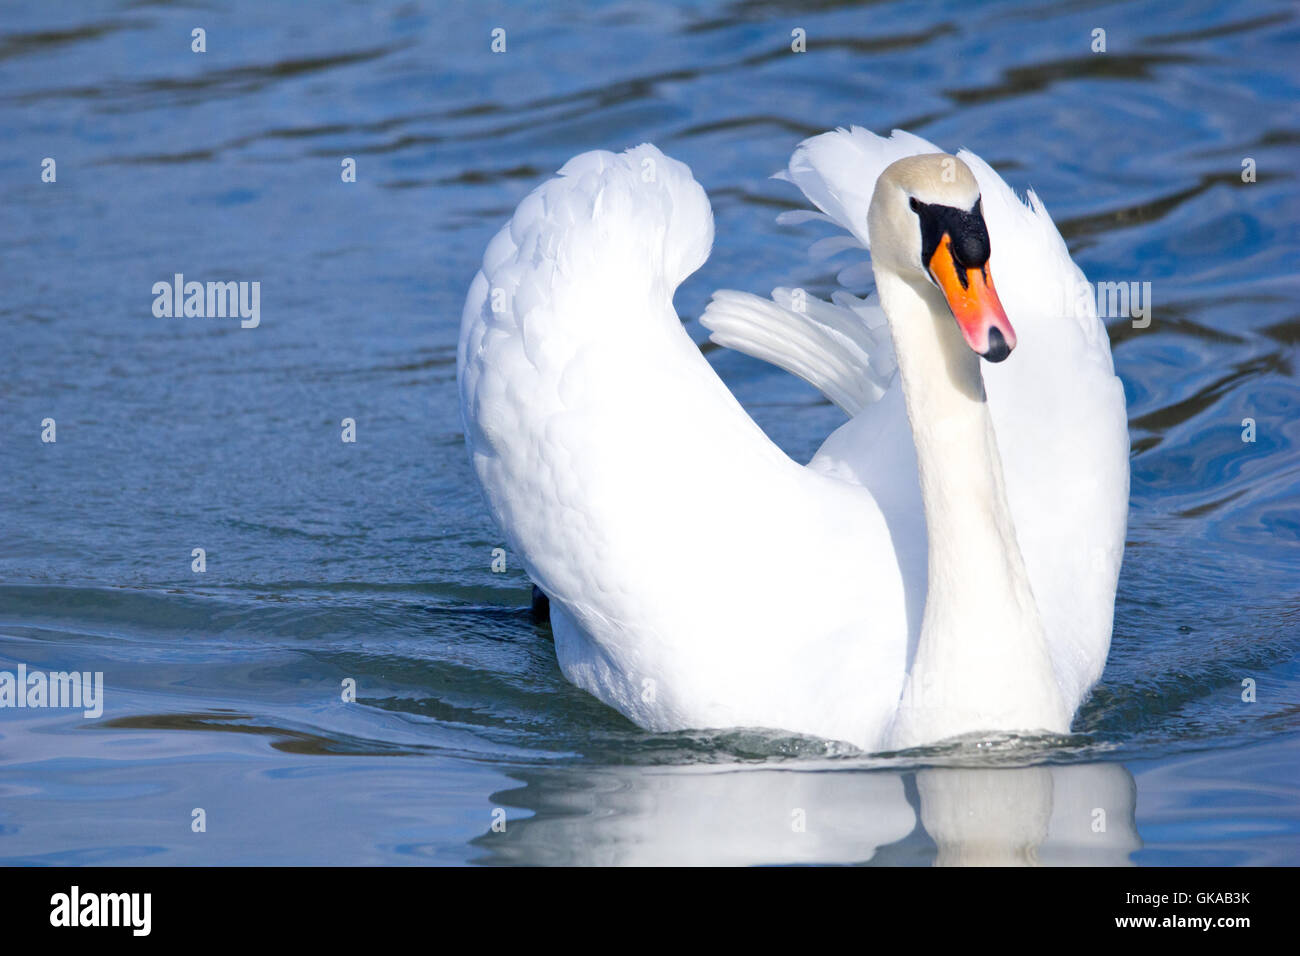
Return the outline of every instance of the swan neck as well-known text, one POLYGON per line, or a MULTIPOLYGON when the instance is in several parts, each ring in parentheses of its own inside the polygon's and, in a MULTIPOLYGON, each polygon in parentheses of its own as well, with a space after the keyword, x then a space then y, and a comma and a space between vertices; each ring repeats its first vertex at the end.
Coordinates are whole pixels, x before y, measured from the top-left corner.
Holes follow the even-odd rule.
POLYGON ((940 293, 928 286, 919 288, 900 280, 880 289, 893 335, 907 411, 914 436, 929 543, 931 596, 949 594, 964 582, 979 578, 981 587, 1003 592, 998 597, 1019 599, 1025 572, 1007 500, 997 440, 989 410, 978 356, 967 346, 940 293), (971 575, 975 568, 987 568, 997 574, 971 575))
POLYGON ((913 284, 885 270, 877 270, 877 284, 894 341, 906 406, 915 444, 928 543, 927 596, 918 645, 902 707, 903 745, 908 735, 929 739, 983 730, 1039 728, 1062 732, 1069 726, 1058 695, 1038 609, 1033 598, 1007 498, 997 439, 986 398, 979 357, 967 346, 940 292, 927 284, 913 284), (1022 690, 1025 684, 1046 688, 1029 700, 1022 690), (919 700, 917 685, 928 685, 929 703, 919 700), (935 687, 943 687, 941 700, 935 698, 935 687))

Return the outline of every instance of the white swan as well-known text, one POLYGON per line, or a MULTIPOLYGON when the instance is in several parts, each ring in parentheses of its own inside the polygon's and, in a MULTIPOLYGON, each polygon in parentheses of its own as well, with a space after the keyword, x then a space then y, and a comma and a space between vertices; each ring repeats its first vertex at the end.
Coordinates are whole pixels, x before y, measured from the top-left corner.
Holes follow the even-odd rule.
POLYGON ((687 335, 671 303, 677 285, 705 261, 713 239, 711 207, 687 167, 650 147, 580 154, 527 197, 487 249, 463 313, 457 366, 462 412, 472 464, 494 519, 550 603, 559 664, 567 678, 647 729, 767 727, 843 740, 875 752, 971 734, 1068 731, 1072 714, 1105 665, 1127 515, 1128 441, 1123 390, 1113 371, 1107 336, 1057 230, 1035 196, 1023 205, 993 170, 971 153, 947 156, 919 137, 897 131, 889 140, 856 128, 823 134, 799 145, 784 176, 870 253, 880 303, 837 293, 831 304, 777 289, 772 300, 720 291, 702 320, 718 342, 776 363, 813 383, 850 415, 806 467, 789 459, 751 420, 687 335))

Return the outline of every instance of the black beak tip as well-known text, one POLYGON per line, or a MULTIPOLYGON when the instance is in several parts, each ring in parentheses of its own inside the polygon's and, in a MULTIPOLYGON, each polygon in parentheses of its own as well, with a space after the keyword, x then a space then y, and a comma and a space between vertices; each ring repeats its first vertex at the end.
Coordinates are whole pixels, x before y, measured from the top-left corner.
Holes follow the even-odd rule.
POLYGON ((992 363, 999 363, 1006 359, 1012 351, 1001 331, 995 327, 989 330, 989 336, 988 347, 982 355, 983 358, 992 363))

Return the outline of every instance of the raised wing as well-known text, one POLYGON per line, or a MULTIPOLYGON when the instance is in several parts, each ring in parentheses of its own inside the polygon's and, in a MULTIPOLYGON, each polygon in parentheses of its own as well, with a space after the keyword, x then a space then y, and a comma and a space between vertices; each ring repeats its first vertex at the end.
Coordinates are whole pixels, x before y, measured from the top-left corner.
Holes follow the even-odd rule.
POLYGON ((560 664, 567 678, 651 729, 733 726, 793 728, 870 747, 881 746, 896 707, 904 674, 905 634, 901 585, 887 527, 866 489, 827 477, 791 461, 750 419, 686 334, 670 304, 677 285, 704 261, 712 241, 712 217, 706 197, 686 167, 646 144, 620 155, 598 151, 577 157, 522 202, 512 220, 490 244, 464 310, 457 371, 471 463, 499 528, 551 602, 560 664))

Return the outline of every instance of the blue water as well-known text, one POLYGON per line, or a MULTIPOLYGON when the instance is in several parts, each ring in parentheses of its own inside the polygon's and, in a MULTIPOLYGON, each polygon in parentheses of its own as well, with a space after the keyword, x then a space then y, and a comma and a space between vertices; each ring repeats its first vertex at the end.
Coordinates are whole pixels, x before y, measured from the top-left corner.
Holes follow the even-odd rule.
MULTIPOLYGON (((1194 864, 1300 862, 1300 419, 1297 415, 1300 23, 1293 3, 864 5, 704 4, 215 4, 193 7, 141 3, 7 4, 0 15, 0 669, 103 671, 106 703, 98 720, 66 710, 0 709, 0 863, 1075 862, 1194 864), (470 480, 454 389, 459 308, 487 241, 528 190, 577 152, 652 141, 690 166, 711 197, 718 225, 714 256, 676 297, 690 333, 713 288, 831 290, 834 267, 808 261, 806 234, 773 223, 799 197, 769 178, 803 137, 847 123, 913 130, 948 148, 972 147, 1019 189, 1035 187, 1091 280, 1152 283, 1151 326, 1110 319, 1116 364, 1128 395, 1133 447, 1130 531, 1108 668, 1065 743, 873 757, 821 741, 754 732, 647 734, 564 682, 514 555, 494 574, 495 532, 470 480), (154 318, 152 285, 173 277, 261 282, 261 320, 154 318), (790 52, 792 29, 807 30, 807 53, 790 52), (493 28, 506 29, 506 53, 489 52, 493 28), (190 51, 193 28, 206 29, 207 53, 190 51), (357 182, 341 182, 342 158, 356 159, 357 182), (357 442, 341 442, 341 419, 355 419, 357 442), (56 159, 57 182, 41 182, 43 158, 56 159), (1106 30, 1107 52, 1091 52, 1095 28, 1106 30)), ((806 458, 841 418, 806 385, 746 357, 708 348, 709 359, 763 427, 795 457, 806 458)))

